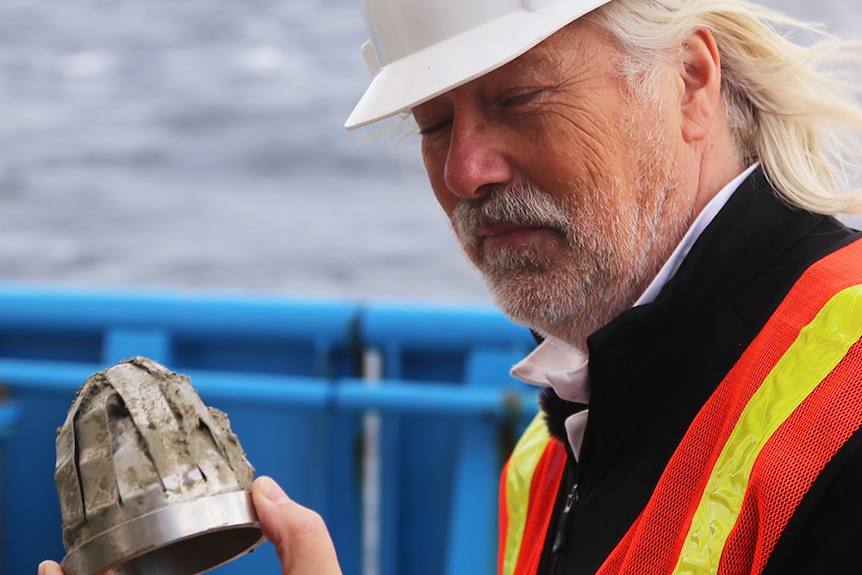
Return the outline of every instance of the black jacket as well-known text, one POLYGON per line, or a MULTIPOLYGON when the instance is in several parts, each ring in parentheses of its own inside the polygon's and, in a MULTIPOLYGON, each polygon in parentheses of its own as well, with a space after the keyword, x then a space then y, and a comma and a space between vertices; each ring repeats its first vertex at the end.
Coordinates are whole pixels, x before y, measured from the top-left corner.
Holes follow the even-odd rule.
MULTIPOLYGON (((795 281, 812 262, 861 236, 832 218, 792 209, 776 197, 760 169, 746 180, 695 243, 676 275, 668 282, 654 302, 628 310, 589 338, 591 395, 590 413, 578 464, 570 457, 539 571, 543 575, 583 575, 595 573, 646 504, 662 472, 693 418, 764 324, 795 281), (578 502, 562 521, 564 501, 577 481, 578 502), (563 544, 556 553, 551 549, 556 538, 563 544)), ((862 555, 856 548, 862 540, 862 433, 857 433, 822 474, 786 528, 768 564, 765 575, 787 574, 862 573, 862 555)), ((551 432, 560 435, 564 418, 579 407, 555 398, 552 391, 545 391, 543 402, 551 432)))

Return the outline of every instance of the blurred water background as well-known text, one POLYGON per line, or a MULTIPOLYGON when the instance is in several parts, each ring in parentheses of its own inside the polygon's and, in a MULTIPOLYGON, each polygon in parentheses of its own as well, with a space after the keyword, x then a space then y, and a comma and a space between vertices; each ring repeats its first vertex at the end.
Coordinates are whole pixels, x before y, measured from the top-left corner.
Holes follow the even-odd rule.
MULTIPOLYGON (((365 36, 357 0, 66 0, 62 1, 0 0, 0 281, 72 286, 222 291, 368 300, 393 299, 476 302, 489 301, 480 281, 464 261, 424 179, 416 137, 399 137, 395 126, 349 133, 341 127, 367 82, 367 72, 358 50, 365 36)), ((862 37, 862 9, 856 0, 770 0, 767 4, 803 18, 814 19, 845 36, 862 37)))

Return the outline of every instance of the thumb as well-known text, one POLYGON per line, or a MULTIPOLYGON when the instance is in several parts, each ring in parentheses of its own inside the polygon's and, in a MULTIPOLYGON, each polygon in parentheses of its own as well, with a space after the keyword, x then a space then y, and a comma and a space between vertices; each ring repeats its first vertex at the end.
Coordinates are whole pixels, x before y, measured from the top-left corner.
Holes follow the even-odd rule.
POLYGON ((60 565, 53 561, 47 560, 39 564, 38 569, 38 575, 63 575, 63 571, 60 566, 60 565))
POLYGON ((252 495, 254 504, 264 536, 276 547, 278 557, 282 564, 282 575, 341 575, 335 549, 327 528, 319 514, 290 500, 284 492, 273 479, 264 476, 255 480, 252 487, 252 495))

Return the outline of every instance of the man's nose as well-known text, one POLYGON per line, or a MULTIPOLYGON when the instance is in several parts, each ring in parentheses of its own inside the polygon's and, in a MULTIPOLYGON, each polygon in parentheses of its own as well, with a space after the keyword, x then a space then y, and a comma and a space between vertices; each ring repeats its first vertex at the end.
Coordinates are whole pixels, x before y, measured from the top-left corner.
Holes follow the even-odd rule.
POLYGON ((464 199, 476 199, 485 195, 488 190, 511 181, 512 177, 511 167, 503 150, 504 140, 493 130, 489 129, 482 121, 471 118, 456 118, 452 124, 449 147, 444 170, 444 181, 450 192, 464 199))

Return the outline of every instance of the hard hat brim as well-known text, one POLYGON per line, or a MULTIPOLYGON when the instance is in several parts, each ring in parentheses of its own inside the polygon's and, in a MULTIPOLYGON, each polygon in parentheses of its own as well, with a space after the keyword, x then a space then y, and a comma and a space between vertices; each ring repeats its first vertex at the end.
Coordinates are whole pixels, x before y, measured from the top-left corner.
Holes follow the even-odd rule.
POLYGON ((560 2, 540 11, 523 10, 509 14, 383 66, 377 73, 345 123, 347 129, 359 128, 403 112, 408 112, 414 107, 481 76, 515 59, 570 23, 610 0, 593 0, 589 2, 560 2))

